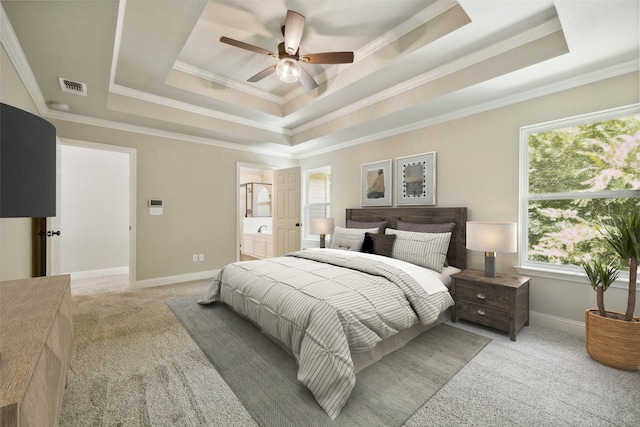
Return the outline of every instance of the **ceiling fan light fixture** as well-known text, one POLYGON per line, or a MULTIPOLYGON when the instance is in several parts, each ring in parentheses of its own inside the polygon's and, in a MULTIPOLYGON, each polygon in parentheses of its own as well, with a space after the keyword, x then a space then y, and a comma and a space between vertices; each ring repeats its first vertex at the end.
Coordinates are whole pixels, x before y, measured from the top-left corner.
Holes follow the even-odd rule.
POLYGON ((278 63, 276 67, 276 73, 279 79, 284 82, 288 83, 292 83, 298 81, 301 72, 299 62, 291 58, 282 58, 278 63))

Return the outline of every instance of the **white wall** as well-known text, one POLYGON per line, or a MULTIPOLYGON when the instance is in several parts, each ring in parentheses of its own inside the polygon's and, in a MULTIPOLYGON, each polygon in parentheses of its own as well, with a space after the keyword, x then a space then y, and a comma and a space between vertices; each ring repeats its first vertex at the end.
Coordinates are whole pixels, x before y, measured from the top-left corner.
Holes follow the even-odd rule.
POLYGON ((129 154, 68 145, 61 145, 61 234, 60 239, 61 273, 77 273, 82 272, 81 276, 102 275, 125 272, 129 262, 129 154))

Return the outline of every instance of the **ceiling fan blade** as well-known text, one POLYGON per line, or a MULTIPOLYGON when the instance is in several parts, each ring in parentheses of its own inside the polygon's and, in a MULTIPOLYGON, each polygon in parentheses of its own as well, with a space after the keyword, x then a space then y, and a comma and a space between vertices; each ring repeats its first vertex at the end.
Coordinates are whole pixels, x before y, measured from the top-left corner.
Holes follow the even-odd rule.
POLYGON ((249 82, 257 82, 261 80, 275 72, 277 64, 275 64, 261 71, 247 80, 249 82))
POLYGON ((284 35, 285 51, 290 55, 294 55, 298 50, 304 27, 305 20, 304 16, 288 9, 284 29, 284 35))
POLYGON ((299 78, 300 83, 306 88, 310 90, 312 90, 318 87, 318 85, 311 75, 302 67, 300 67, 300 71, 301 71, 299 78))
POLYGON ((224 43, 260 54, 271 56, 277 58, 278 56, 277 54, 262 48, 255 46, 223 36, 220 38, 220 42, 224 43))
POLYGON ((354 59, 354 55, 353 52, 328 52, 324 53, 308 54, 300 57, 300 61, 305 63, 316 64, 333 64, 348 63, 352 63, 354 59))

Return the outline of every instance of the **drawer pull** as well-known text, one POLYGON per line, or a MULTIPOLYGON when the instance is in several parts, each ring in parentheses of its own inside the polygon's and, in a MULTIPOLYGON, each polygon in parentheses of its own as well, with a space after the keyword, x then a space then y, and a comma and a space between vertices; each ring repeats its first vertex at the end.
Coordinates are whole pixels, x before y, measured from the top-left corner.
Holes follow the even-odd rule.
POLYGON ((484 316, 486 314, 484 310, 482 309, 478 309, 477 312, 479 315, 484 316))
POLYGON ((479 293, 475 296, 479 299, 483 300, 487 297, 482 293, 479 293))

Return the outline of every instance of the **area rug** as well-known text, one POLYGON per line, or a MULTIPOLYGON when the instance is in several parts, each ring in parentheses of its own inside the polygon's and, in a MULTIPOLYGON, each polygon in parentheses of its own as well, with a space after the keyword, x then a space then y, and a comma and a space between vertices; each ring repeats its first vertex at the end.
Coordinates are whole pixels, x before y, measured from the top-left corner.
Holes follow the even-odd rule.
POLYGON ((296 379, 297 367, 295 360, 259 331, 255 325, 239 316, 222 304, 198 305, 193 297, 166 302, 168 306, 260 426, 304 425, 309 426, 400 426, 478 353, 491 339, 446 324, 442 324, 424 333, 405 346, 357 374, 355 387, 337 419, 332 421, 317 403, 309 390, 296 379))

